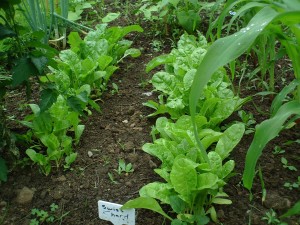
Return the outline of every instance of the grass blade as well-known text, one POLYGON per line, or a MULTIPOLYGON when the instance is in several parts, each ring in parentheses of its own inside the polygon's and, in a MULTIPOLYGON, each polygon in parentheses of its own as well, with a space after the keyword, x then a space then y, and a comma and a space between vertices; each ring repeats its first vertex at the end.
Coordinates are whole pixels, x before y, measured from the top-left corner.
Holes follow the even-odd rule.
POLYGON ((255 169, 257 161, 267 143, 277 136, 282 129, 284 123, 291 115, 295 114, 299 114, 300 110, 300 103, 297 101, 291 101, 281 106, 278 110, 274 117, 264 121, 256 127, 256 130, 254 138, 247 152, 245 165, 245 169, 243 174, 243 178, 242 178, 244 186, 249 190, 251 190, 255 173, 255 169))

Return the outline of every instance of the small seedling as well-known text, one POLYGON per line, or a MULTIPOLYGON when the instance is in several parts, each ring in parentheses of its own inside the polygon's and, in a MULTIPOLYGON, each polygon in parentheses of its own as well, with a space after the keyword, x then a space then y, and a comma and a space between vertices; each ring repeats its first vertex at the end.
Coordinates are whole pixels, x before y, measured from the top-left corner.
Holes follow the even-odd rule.
POLYGON ((274 148, 275 149, 271 152, 275 155, 281 154, 285 153, 285 150, 284 150, 280 147, 276 145, 274 148))
POLYGON ((299 189, 300 185, 300 176, 298 176, 298 181, 296 182, 291 183, 289 182, 284 183, 284 187, 288 188, 290 190, 295 189, 299 189))
POLYGON ((283 167, 289 169, 291 171, 297 171, 297 168, 291 165, 288 165, 288 162, 286 158, 282 157, 281 156, 281 161, 283 165, 283 167))
POLYGON ((254 118, 252 113, 247 113, 243 110, 240 110, 238 113, 239 117, 243 120, 242 121, 245 125, 246 129, 245 134, 249 134, 254 132, 256 130, 252 127, 255 123, 256 125, 256 122, 254 118))
POLYGON ((277 219, 277 215, 276 213, 273 209, 269 209, 271 210, 266 212, 264 217, 262 217, 262 221, 263 220, 267 221, 268 224, 278 224, 281 222, 277 219))
POLYGON ((121 160, 120 158, 118 167, 117 171, 115 168, 116 173, 117 172, 120 176, 122 172, 125 172, 127 174, 134 171, 133 167, 131 163, 128 163, 127 166, 125 162, 122 158, 121 160))
POLYGON ((109 179, 110 179, 113 184, 118 184, 118 183, 114 178, 112 173, 108 172, 109 179))
POLYGON ((113 95, 118 93, 119 92, 119 88, 117 84, 116 83, 112 83, 113 90, 111 90, 111 94, 113 95))
MULTIPOLYGON (((32 219, 31 218, 30 225, 38 225, 44 223, 44 222, 49 223, 53 223, 59 219, 60 218, 57 218, 55 214, 57 210, 60 207, 54 203, 53 202, 50 206, 50 212, 48 212, 44 210, 42 210, 35 208, 31 210, 31 215, 35 217, 36 218, 32 219)), ((69 213, 62 215, 64 216, 68 214, 69 213)))

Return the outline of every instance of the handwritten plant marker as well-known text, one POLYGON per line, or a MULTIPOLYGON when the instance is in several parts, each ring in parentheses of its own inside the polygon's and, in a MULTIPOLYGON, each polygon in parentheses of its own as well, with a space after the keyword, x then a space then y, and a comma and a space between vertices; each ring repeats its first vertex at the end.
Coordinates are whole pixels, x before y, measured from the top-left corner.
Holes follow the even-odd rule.
POLYGON ((115 225, 135 225, 135 209, 131 209, 121 210, 122 205, 114 203, 113 203, 100 200, 98 202, 98 206, 99 218, 108 221, 112 222, 115 225))

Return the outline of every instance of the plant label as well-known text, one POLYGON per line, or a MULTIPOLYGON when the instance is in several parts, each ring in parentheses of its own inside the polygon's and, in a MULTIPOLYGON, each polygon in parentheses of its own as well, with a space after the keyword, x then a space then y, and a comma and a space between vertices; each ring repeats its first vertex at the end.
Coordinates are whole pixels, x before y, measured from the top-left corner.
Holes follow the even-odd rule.
POLYGON ((122 205, 105 201, 99 200, 98 202, 98 206, 99 218, 108 221, 112 222, 115 225, 135 225, 135 209, 133 209, 121 210, 122 205))

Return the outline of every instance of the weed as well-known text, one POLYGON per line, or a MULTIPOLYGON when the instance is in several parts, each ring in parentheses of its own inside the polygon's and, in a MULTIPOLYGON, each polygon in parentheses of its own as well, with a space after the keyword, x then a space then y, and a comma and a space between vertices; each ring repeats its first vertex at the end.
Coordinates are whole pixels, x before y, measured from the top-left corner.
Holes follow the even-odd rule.
POLYGON ((69 212, 65 213, 61 215, 58 215, 58 211, 59 207, 57 204, 53 203, 50 206, 50 211, 47 211, 35 208, 31 210, 31 216, 34 217, 34 218, 30 220, 30 225, 37 225, 45 223, 53 223, 57 221, 62 221, 63 218, 69 214, 69 212))
POLYGON ((276 145, 274 148, 275 149, 271 152, 275 155, 281 154, 285 153, 285 150, 284 150, 280 147, 276 145))
POLYGON ((272 209, 270 209, 270 210, 266 212, 264 217, 262 217, 262 221, 263 220, 267 221, 267 224, 276 225, 288 225, 285 223, 280 221, 277 217, 277 216, 276 212, 272 209))
POLYGON ((297 182, 289 183, 291 182, 286 182, 284 183, 284 187, 288 188, 290 190, 295 189, 299 189, 300 185, 300 176, 298 176, 298 178, 297 182))
POLYGON ((115 169, 116 172, 120 175, 123 173, 121 172, 125 172, 127 174, 133 172, 134 172, 134 171, 133 167, 131 163, 129 163, 126 165, 125 161, 122 159, 119 160, 118 169, 115 169))
POLYGON ((288 165, 288 161, 285 157, 281 157, 281 162, 283 165, 283 167, 289 169, 291 171, 297 171, 297 168, 291 165, 288 165))
POLYGON ((118 183, 115 179, 112 173, 108 172, 108 176, 112 183, 114 184, 118 184, 118 183))

